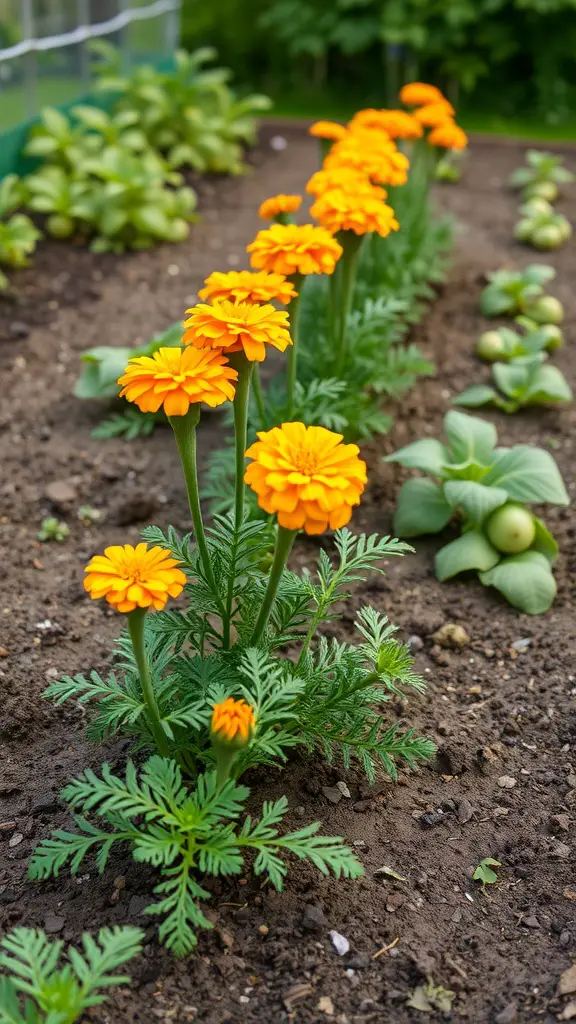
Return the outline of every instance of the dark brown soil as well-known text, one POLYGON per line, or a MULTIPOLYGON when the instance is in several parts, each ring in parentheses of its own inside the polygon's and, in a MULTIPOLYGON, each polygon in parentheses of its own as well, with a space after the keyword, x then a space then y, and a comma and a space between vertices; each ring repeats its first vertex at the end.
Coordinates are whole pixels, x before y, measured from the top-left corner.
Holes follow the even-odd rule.
MULTIPOLYGON (((81 587, 82 565, 107 543, 133 541, 145 521, 187 527, 187 513, 174 445, 167 431, 133 444, 94 441, 89 435, 102 410, 70 397, 82 350, 93 344, 141 342, 179 317, 207 272, 244 264, 244 246, 257 230, 257 204, 268 194, 297 191, 316 165, 316 146, 302 133, 285 128, 268 131, 250 177, 203 188, 202 219, 188 244, 122 258, 100 258, 52 244, 41 250, 36 267, 15 278, 21 302, 2 311, 1 496, 3 551, 0 729, 4 746, 0 771, 0 924, 5 931, 16 924, 51 925, 66 939, 76 940, 82 930, 127 920, 148 927, 146 953, 133 964, 133 986, 117 992, 91 1019, 110 1022, 197 1021, 207 1024, 263 1020, 395 1024, 431 1018, 405 1005, 408 994, 427 976, 457 994, 449 1018, 500 1024, 556 1021, 566 1001, 555 996, 558 977, 576 958, 576 911, 573 850, 576 809, 575 643, 571 600, 576 560, 572 511, 549 509, 545 517, 561 543, 558 598, 549 615, 535 618, 520 615, 474 580, 441 586, 432 575, 435 540, 418 543, 418 553, 390 564, 386 579, 375 578, 349 603, 340 628, 346 635, 359 602, 370 601, 410 635, 429 688, 425 695, 389 706, 392 720, 406 720, 438 743, 437 760, 394 785, 384 780, 370 790, 359 774, 303 760, 255 780, 255 797, 288 793, 292 824, 321 818, 325 830, 354 843, 366 867, 366 879, 345 884, 322 879, 309 867, 295 866, 283 895, 263 890, 251 877, 215 888, 216 930, 201 937, 197 954, 181 964, 157 945, 154 924, 140 915, 153 885, 152 874, 117 856, 105 872, 32 885, 26 878, 27 859, 40 839, 67 819, 56 793, 82 765, 123 764, 122 745, 99 748, 86 742, 80 708, 56 709, 39 697, 48 680, 67 672, 106 667, 119 619, 86 597, 81 587), (464 625, 472 641, 461 653, 436 647, 430 635, 448 621, 464 625), (65 544, 39 544, 35 538, 42 516, 56 512, 72 530, 65 544), (487 855, 502 861, 498 883, 482 891, 469 870, 487 855), (104 511, 104 522, 86 528, 76 516, 83 503, 104 511), (344 779, 352 796, 329 804, 321 787, 344 779), (327 935, 332 928, 349 938, 351 954, 338 957, 327 935), (55 481, 71 489, 60 502, 48 498, 55 481), (289 141, 281 153, 269 146, 274 133, 289 141), (406 879, 374 874, 385 865, 406 879), (504 775, 515 780, 513 788, 501 788, 504 775)), ((440 202, 459 217, 461 228, 451 279, 414 337, 438 364, 438 376, 419 385, 400 405, 393 434, 366 447, 371 485, 354 527, 387 533, 402 470, 381 462, 381 454, 422 435, 438 436, 450 396, 485 373, 472 358, 473 341, 484 325, 476 310, 484 270, 543 260, 511 242, 516 202, 503 186, 509 171, 522 160, 523 145, 483 143, 473 146, 462 183, 441 190, 440 202)), ((495 418, 503 445, 526 441, 552 447, 571 491, 575 485, 573 441, 575 408, 495 418)), ((556 359, 574 386, 575 254, 571 246, 544 258, 559 270, 553 290, 565 304, 567 346, 556 359)), ((202 429, 204 451, 220 443, 221 420, 214 414, 202 429)), ((294 558, 310 563, 318 547, 303 541, 294 558)), ((574 194, 559 207, 574 218, 574 194)))

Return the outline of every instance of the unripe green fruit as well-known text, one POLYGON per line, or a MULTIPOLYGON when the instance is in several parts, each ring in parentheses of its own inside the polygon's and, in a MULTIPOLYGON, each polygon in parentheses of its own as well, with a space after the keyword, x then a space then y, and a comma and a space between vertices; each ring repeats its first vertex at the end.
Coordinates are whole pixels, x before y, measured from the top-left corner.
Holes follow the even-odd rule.
POLYGON ((189 227, 186 221, 181 218, 176 218, 171 222, 170 229, 169 240, 172 242, 182 242, 188 237, 189 231, 189 227))
POLYGON ((562 218, 557 222, 556 226, 561 235, 562 241, 563 242, 567 241, 571 236, 572 234, 572 226, 566 218, 562 218))
POLYGON ((476 353, 481 359, 492 362, 500 358, 504 351, 504 344, 502 338, 497 330, 491 330, 483 333, 479 338, 476 347, 476 353))
POLYGON ((561 323, 564 317, 564 310, 559 300, 552 296, 545 295, 539 298, 532 304, 525 311, 528 316, 539 324, 557 324, 561 323))
POLYGON ((552 352, 561 347, 563 343, 563 335, 561 329, 557 326, 553 324, 544 324, 540 329, 544 334, 546 338, 545 348, 548 352, 552 352))
POLYGON ((501 552, 507 554, 517 554, 529 549, 535 539, 536 526, 534 517, 530 511, 520 504, 508 503, 494 511, 489 518, 486 525, 486 534, 491 544, 501 552))
POLYGON ((533 232, 531 238, 532 244, 536 247, 542 249, 557 249, 563 242, 562 232, 560 228, 553 224, 547 224, 536 228, 533 232))
POLYGON ((527 216, 533 216, 537 214, 553 214, 553 208, 547 200, 541 198, 535 197, 528 200, 528 201, 523 208, 527 216))
POLYGON ((529 217, 524 217, 515 225, 514 234, 515 239, 520 242, 527 242, 531 240, 534 229, 534 221, 529 217))
POLYGON ((47 219, 46 226, 47 230, 51 236, 60 239, 65 239, 71 236, 74 230, 74 222, 72 218, 63 215, 53 214, 47 219))
POLYGON ((535 198, 539 198, 544 199, 551 203, 555 201, 558 195, 558 189, 555 183, 551 181, 543 181, 528 185, 523 194, 525 199, 528 200, 535 198))

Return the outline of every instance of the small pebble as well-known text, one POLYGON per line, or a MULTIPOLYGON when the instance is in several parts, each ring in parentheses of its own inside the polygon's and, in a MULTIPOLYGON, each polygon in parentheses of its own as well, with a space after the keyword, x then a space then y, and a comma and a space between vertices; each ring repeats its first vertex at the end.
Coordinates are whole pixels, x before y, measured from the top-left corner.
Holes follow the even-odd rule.
POLYGON ((498 778, 497 783, 500 788, 507 789, 511 789, 515 787, 518 781, 512 777, 504 775, 498 778))
POLYGON ((343 956, 350 951, 350 944, 347 938, 334 930, 330 930, 329 935, 331 942, 336 953, 340 956, 343 956))

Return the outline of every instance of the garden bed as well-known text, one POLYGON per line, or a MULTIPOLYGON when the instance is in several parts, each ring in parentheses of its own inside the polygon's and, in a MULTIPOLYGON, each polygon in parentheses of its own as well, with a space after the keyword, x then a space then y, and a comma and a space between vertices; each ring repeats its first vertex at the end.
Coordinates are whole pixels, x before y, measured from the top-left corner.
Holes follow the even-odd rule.
MULTIPOLYGON (((520 615, 476 581, 440 584, 433 577, 432 558, 438 540, 419 542, 417 554, 390 563, 386 578, 374 577, 365 586, 368 601, 410 635, 428 692, 410 699, 408 722, 439 744, 438 758, 415 774, 370 788, 360 775, 296 757, 284 772, 255 772, 249 780, 257 797, 288 794, 291 825, 321 818, 328 833, 345 835, 363 860, 367 876, 359 882, 323 881, 310 866, 295 865, 283 894, 269 892, 252 879, 215 886, 216 931, 201 935, 197 954, 180 964, 154 942, 155 925, 140 913, 149 901, 153 875, 127 858, 114 857, 105 872, 32 885, 25 876, 28 857, 40 839, 67 820, 56 793, 85 763, 98 767, 103 753, 85 740, 83 715, 78 708, 56 709, 39 697, 47 682, 64 673, 107 667, 111 640, 120 632, 117 616, 89 600, 82 587, 82 566, 107 543, 134 542, 145 522, 188 527, 187 507, 173 439, 165 429, 135 444, 89 438, 101 410, 70 397, 81 350, 97 344, 142 342, 178 318, 209 271, 245 265, 244 247, 258 227, 256 209, 264 194, 298 191, 317 163, 315 141, 285 126, 267 129, 248 179, 219 181, 202 189, 202 219, 187 244, 123 257, 99 257, 51 243, 40 250, 37 266, 16 276, 21 302, 0 310, 0 362, 4 384, 0 423, 2 545, 7 563, 2 602, 0 735, 5 746, 0 774, 0 922, 3 930, 20 923, 39 925, 67 940, 105 924, 129 922, 149 927, 145 956, 133 966, 133 987, 118 991, 91 1019, 106 1021, 259 1021, 274 1013, 278 1020, 400 1023, 424 1018, 405 1001, 427 974, 457 995, 450 1018, 496 1023, 555 1021, 565 1002, 554 997, 558 980, 576 954, 573 856, 576 803, 575 650, 571 583, 576 565, 573 511, 551 506, 545 516, 562 549, 555 572, 560 592, 550 614, 535 618, 520 615), (40 545, 35 538, 43 514, 66 518, 72 530, 65 544, 40 545), (459 652, 437 646, 431 635, 449 621, 465 627, 471 642, 459 652), (468 870, 488 855, 502 862, 498 882, 483 892, 468 870), (85 527, 76 516, 80 505, 92 505, 106 513, 103 522, 85 527), (348 938, 351 954, 339 958, 327 935, 332 928, 348 938), (289 142, 282 152, 269 145, 276 135, 289 142), (374 873, 386 865, 406 880, 374 873), (334 804, 337 781, 350 793, 334 804)), ((473 144, 462 183, 439 192, 440 203, 457 215, 462 227, 450 280, 414 337, 439 368, 437 377, 420 383, 398 406, 393 433, 364 447, 371 482, 353 527, 387 534, 402 471, 379 457, 421 436, 437 437, 451 397, 484 374, 473 357, 473 343, 485 324, 476 310, 484 271, 534 262, 534 255, 511 241, 517 202, 503 187, 526 147, 508 141, 473 144)), ((503 445, 528 442, 552 448, 571 493, 575 487, 573 435, 576 412, 573 407, 510 416, 489 412, 503 445)), ((570 345, 576 319, 574 247, 536 258, 558 268, 553 291, 565 305, 567 346, 554 358, 573 386, 576 381, 570 345)), ((221 417, 204 418, 202 451, 221 445, 221 417)), ((313 563, 319 544, 309 539, 299 543, 293 559, 313 563)), ((347 637, 362 593, 348 604, 336 632, 347 637)), ((103 756, 117 767, 125 760, 123 744, 108 744, 103 756)), ((387 707, 395 720, 407 714, 404 700, 387 707)), ((574 221, 575 201, 558 206, 574 221)))

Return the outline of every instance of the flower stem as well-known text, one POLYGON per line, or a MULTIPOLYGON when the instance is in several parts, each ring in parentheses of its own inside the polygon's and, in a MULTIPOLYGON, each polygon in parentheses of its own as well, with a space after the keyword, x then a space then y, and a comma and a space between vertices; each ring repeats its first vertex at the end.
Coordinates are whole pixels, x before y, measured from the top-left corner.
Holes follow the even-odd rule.
POLYGON ((233 406, 234 414, 235 449, 235 501, 234 505, 235 527, 237 531, 243 520, 245 488, 244 480, 245 466, 245 454, 247 446, 247 434, 250 384, 254 363, 249 361, 243 352, 234 354, 230 359, 230 363, 238 372, 238 378, 233 406))
POLYGON ((161 720, 154 693, 149 665, 144 642, 144 624, 146 613, 146 608, 137 608, 128 614, 128 626, 135 658, 138 670, 142 694, 147 710, 148 723, 161 756, 169 757, 168 741, 161 724, 161 720))
POLYGON ((344 250, 340 260, 341 266, 341 290, 338 329, 336 369, 336 376, 341 376, 345 368, 347 355, 348 323, 356 279, 359 253, 363 238, 351 231, 339 232, 338 238, 344 250))
POLYGON ((286 415, 288 422, 293 415, 294 399, 294 393, 297 376, 297 362, 299 338, 299 315, 302 280, 302 274, 296 273, 290 277, 298 294, 291 301, 288 306, 290 325, 290 332, 293 344, 288 348, 287 382, 287 402, 286 415))
POLYGON ((269 619, 280 581, 285 566, 291 549, 298 531, 285 529, 279 525, 274 556, 267 587, 259 615, 249 642, 249 646, 256 646, 261 638, 269 619))
POLYGON ((228 748, 218 743, 215 747, 216 763, 216 776, 217 788, 220 790, 230 777, 232 766, 236 760, 239 752, 240 751, 228 748))
POLYGON ((256 402, 257 411, 262 429, 267 429, 267 417, 261 382, 259 368, 258 364, 255 364, 252 381, 254 397, 256 402))
POLYGON ((203 570, 207 581, 223 613, 224 609, 220 602, 206 540, 199 498, 199 491, 197 471, 196 440, 196 429, 200 415, 200 405, 191 405, 187 416, 168 417, 175 434, 184 474, 195 538, 203 570))

